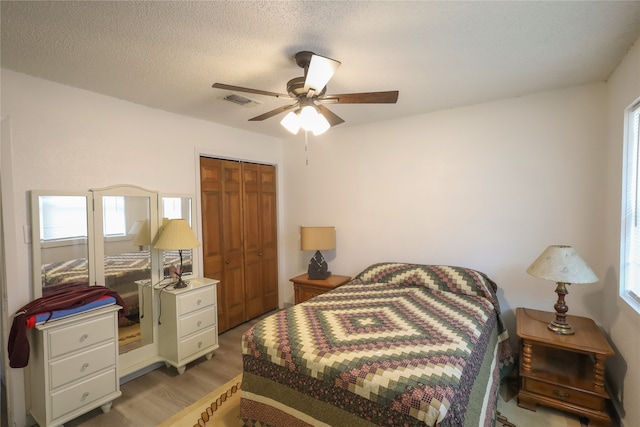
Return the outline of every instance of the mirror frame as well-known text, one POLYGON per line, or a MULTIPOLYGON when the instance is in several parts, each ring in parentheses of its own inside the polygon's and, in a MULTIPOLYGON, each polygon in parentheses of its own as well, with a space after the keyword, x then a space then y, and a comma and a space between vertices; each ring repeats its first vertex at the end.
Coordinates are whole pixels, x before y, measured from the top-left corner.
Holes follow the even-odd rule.
POLYGON ((33 300, 42 297, 42 248, 40 229, 40 197, 44 196, 81 197, 85 197, 85 206, 87 226, 87 244, 88 278, 89 284, 96 284, 95 269, 93 262, 95 258, 95 248, 93 240, 94 232, 94 225, 92 207, 92 194, 88 192, 58 191, 40 190, 30 190, 31 226, 32 266, 32 284, 33 300))
MULTIPOLYGON (((163 193, 159 195, 158 203, 158 215, 159 227, 158 236, 161 235, 164 215, 163 210, 164 206, 163 202, 165 198, 174 198, 189 199, 191 205, 190 208, 191 211, 189 221, 192 229, 197 236, 199 236, 197 225, 197 221, 194 197, 190 194, 170 193, 163 193)), ((192 251, 192 272, 185 274, 185 278, 190 278, 200 277, 199 271, 198 248, 194 248, 192 251)), ((164 263, 163 250, 158 250, 159 262, 159 266, 158 270, 160 279, 164 279, 164 263)))

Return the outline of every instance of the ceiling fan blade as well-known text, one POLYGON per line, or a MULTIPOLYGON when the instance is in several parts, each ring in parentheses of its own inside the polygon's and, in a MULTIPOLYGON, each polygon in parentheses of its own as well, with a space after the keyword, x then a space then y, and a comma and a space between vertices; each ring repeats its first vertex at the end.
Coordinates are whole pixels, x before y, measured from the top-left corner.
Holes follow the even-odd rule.
POLYGON ((340 62, 329 58, 314 54, 312 54, 308 69, 306 73, 304 90, 308 93, 308 97, 321 92, 341 64, 340 62))
POLYGON ((283 106, 258 116, 249 119, 249 121, 261 121, 269 118, 292 109, 298 107, 299 103, 297 101, 296 103, 289 105, 283 106))
POLYGON ((397 91, 386 91, 382 92, 355 93, 349 94, 330 95, 319 99, 319 101, 331 103, 342 104, 369 103, 396 103, 398 98, 399 92, 397 91))
POLYGON ((211 86, 214 88, 249 93, 276 97, 281 98, 292 98, 286 94, 278 93, 256 89, 247 88, 243 87, 230 85, 221 83, 215 83, 211 86))
POLYGON ((337 115, 321 104, 317 104, 316 106, 320 112, 327 120, 331 126, 335 126, 340 124, 344 122, 344 120, 337 115))

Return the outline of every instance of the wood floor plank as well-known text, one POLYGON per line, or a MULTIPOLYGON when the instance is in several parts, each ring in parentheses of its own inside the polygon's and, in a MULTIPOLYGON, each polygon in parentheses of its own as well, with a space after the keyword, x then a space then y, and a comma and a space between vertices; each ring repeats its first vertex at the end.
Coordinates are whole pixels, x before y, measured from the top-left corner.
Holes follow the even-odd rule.
POLYGON ((219 347, 209 361, 203 357, 189 364, 184 374, 179 375, 174 367, 161 367, 121 385, 122 396, 115 400, 110 411, 104 415, 99 408, 64 424, 68 427, 154 427, 226 383, 242 372, 241 338, 243 333, 260 319, 255 319, 225 332, 219 336, 219 347))

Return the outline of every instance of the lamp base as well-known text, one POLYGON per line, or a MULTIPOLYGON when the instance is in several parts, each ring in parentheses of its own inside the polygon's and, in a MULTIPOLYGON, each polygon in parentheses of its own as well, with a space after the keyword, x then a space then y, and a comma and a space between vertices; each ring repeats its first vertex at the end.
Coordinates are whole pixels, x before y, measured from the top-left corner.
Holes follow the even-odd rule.
POLYGON ((572 335, 575 333, 571 325, 567 323, 558 323, 557 321, 553 321, 548 325, 548 329, 556 333, 556 334, 565 335, 572 335))
POLYGON ((332 273, 328 270, 328 265, 326 261, 319 250, 318 250, 310 261, 308 267, 308 279, 313 280, 324 280, 328 278, 332 273))
POLYGON ((181 279, 180 279, 173 285, 174 289, 179 289, 184 288, 188 286, 188 282, 184 281, 181 279))

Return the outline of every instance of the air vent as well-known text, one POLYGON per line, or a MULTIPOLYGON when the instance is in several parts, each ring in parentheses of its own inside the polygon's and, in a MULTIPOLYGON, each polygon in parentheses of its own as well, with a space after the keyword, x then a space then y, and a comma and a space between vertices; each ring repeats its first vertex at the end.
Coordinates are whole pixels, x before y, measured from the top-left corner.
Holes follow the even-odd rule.
POLYGON ((226 96, 225 95, 224 100, 237 104, 244 107, 253 107, 260 104, 258 101, 251 99, 235 94, 231 94, 231 95, 226 96))

